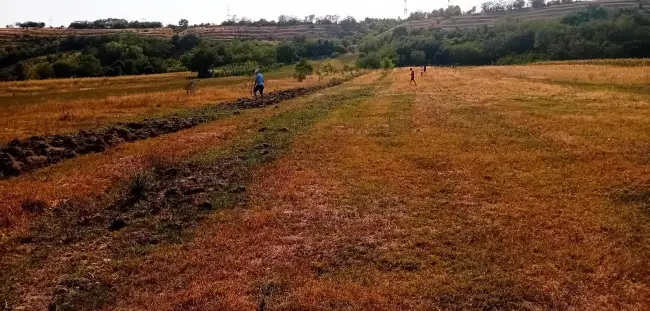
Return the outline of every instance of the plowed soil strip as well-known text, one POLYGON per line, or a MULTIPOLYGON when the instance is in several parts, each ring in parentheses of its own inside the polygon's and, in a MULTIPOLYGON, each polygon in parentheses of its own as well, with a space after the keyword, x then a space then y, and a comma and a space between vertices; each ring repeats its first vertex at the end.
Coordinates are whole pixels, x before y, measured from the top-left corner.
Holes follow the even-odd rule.
POLYGON ((123 284, 148 252, 159 245, 182 241, 188 229, 194 227, 207 212, 234 206, 246 200, 246 185, 249 181, 251 168, 276 159, 284 153, 291 144, 292 137, 326 115, 334 108, 344 103, 359 100, 372 94, 366 86, 316 98, 308 107, 281 114, 263 123, 260 131, 242 140, 229 149, 206 154, 188 163, 163 167, 139 175, 124 189, 116 191, 117 195, 100 202, 71 202, 50 211, 24 235, 0 245, 0 301, 11 307, 30 306, 26 309, 99 309, 119 296, 123 284), (39 267, 31 266, 35 262, 40 262, 39 267))
POLYGON ((72 135, 53 135, 44 137, 36 136, 22 141, 17 139, 13 140, 5 147, 0 150, 0 179, 21 175, 27 172, 49 166, 80 155, 105 151, 108 148, 127 142, 133 142, 175 132, 220 119, 244 109, 259 108, 276 104, 280 102, 313 93, 323 89, 342 84, 343 80, 335 80, 326 84, 303 88, 298 88, 268 93, 263 100, 243 98, 234 101, 192 110, 182 114, 178 113, 163 118, 147 119, 139 122, 121 123, 112 127, 90 130, 84 130, 72 135))

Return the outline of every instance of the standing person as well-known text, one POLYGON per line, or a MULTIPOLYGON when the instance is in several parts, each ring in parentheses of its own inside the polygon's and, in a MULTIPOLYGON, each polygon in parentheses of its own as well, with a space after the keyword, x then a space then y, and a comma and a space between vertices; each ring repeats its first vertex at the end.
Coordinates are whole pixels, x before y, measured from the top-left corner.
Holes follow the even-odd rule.
POLYGON ((263 76, 260 72, 259 70, 255 70, 255 81, 254 86, 253 93, 256 99, 257 99, 257 92, 259 91, 262 100, 263 102, 264 90, 264 80, 263 76))
POLYGON ((417 84, 415 80, 415 73, 413 69, 414 68, 410 68, 410 71, 411 79, 409 83, 409 87, 413 82, 417 87, 417 84))
POLYGON ((425 64, 423 67, 423 71, 425 76, 427 75, 427 67, 425 64))

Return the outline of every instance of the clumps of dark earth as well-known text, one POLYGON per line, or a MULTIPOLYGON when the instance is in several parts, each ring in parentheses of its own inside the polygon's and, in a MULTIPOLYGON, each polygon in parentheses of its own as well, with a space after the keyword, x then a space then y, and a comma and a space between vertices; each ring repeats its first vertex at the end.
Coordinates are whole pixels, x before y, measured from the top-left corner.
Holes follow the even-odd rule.
POLYGON ((326 84, 303 88, 297 88, 269 93, 265 95, 264 100, 259 99, 243 98, 212 106, 199 108, 183 115, 176 114, 158 118, 145 119, 139 122, 119 123, 112 127, 90 130, 82 130, 75 134, 65 135, 36 136, 23 140, 15 139, 11 141, 4 147, 0 149, 0 179, 18 176, 24 173, 49 166, 80 155, 102 152, 111 147, 127 142, 133 142, 175 132, 194 127, 200 124, 213 121, 219 118, 220 113, 231 111, 236 114, 243 109, 259 108, 278 104, 280 102, 313 93, 326 88, 342 84, 342 80, 335 80, 326 84))

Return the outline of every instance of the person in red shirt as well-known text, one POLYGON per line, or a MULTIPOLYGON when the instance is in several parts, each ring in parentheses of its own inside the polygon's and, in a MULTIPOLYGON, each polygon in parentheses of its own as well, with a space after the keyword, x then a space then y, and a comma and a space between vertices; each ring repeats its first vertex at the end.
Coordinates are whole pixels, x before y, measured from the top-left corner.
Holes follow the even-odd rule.
POLYGON ((415 80, 415 71, 414 73, 413 68, 410 68, 410 71, 411 79, 409 83, 409 85, 415 84, 416 87, 417 85, 417 84, 415 80))

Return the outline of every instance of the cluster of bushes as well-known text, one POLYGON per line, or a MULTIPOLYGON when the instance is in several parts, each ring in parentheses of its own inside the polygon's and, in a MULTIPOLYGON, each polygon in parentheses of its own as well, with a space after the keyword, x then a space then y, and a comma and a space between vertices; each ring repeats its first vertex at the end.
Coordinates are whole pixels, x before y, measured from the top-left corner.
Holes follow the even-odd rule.
POLYGON ((219 42, 203 42, 182 56, 181 61, 190 71, 197 72, 199 77, 212 77, 212 68, 225 66, 229 64, 241 64, 251 60, 258 66, 272 67, 278 64, 291 64, 302 58, 315 58, 335 56, 346 51, 342 44, 337 40, 307 39, 303 37, 297 37, 292 40, 283 41, 276 45, 262 43, 254 41, 240 41, 236 40, 227 43, 219 42))
POLYGON ((245 17, 243 18, 238 18, 235 16, 221 23, 222 26, 230 26, 234 25, 247 26, 282 26, 305 25, 311 25, 315 24, 324 25, 328 25, 337 24, 340 19, 340 15, 327 15, 319 17, 313 14, 304 17, 303 19, 294 16, 284 15, 279 16, 277 21, 262 19, 255 21, 245 17))
POLYGON ((253 74, 255 70, 261 70, 262 72, 266 72, 278 69, 283 65, 278 63, 267 65, 261 65, 254 61, 249 61, 244 63, 229 64, 224 66, 219 67, 212 71, 212 77, 221 77, 240 76, 249 75, 253 74))
POLYGON ((40 22, 28 21, 26 22, 19 22, 15 23, 15 26, 22 28, 28 29, 29 28, 43 28, 47 25, 43 22, 40 22))
POLYGON ((650 18, 648 14, 632 10, 620 9, 614 10, 601 7, 591 7, 582 11, 570 14, 559 20, 516 21, 505 20, 492 27, 484 26, 447 31, 418 29, 410 32, 405 27, 397 27, 392 34, 365 37, 360 44, 361 56, 357 65, 364 68, 380 68, 388 60, 397 66, 449 65, 521 64, 542 60, 563 60, 609 58, 635 58, 650 57, 650 18))
POLYGON ((78 21, 72 22, 69 26, 69 28, 76 29, 116 29, 139 28, 162 28, 163 26, 161 22, 154 22, 132 21, 130 22, 124 19, 112 18, 105 19, 101 19, 93 21, 78 21))
MULTIPOLYGON (((499 12, 514 11, 523 9, 527 7, 536 8, 540 8, 548 6, 566 4, 576 2, 581 0, 494 0, 492 1, 487 1, 482 3, 480 8, 482 13, 499 12)), ((447 18, 464 15, 472 15, 479 14, 478 8, 475 6, 469 10, 463 12, 459 5, 453 5, 446 8, 435 9, 431 12, 417 11, 411 13, 407 20, 419 20, 435 18, 447 18)))
POLYGON ((175 36, 168 40, 144 36, 133 33, 124 33, 104 36, 71 36, 61 39, 49 38, 39 39, 17 47, 12 47, 0 52, 0 80, 12 80, 130 75, 185 71, 190 70, 198 73, 202 76, 212 76, 210 69, 231 65, 232 74, 243 74, 251 69, 244 66, 253 63, 257 66, 272 69, 278 67, 277 63, 288 64, 293 63, 302 58, 315 58, 335 56, 346 51, 342 41, 338 40, 328 40, 308 39, 301 37, 282 42, 276 45, 250 40, 235 40, 224 42, 206 41, 195 35, 175 36))

